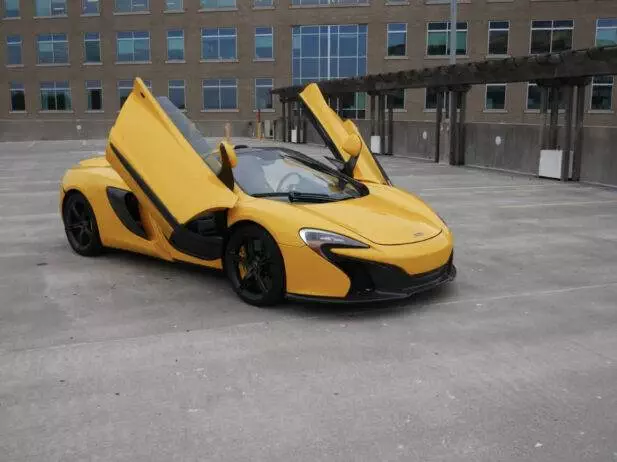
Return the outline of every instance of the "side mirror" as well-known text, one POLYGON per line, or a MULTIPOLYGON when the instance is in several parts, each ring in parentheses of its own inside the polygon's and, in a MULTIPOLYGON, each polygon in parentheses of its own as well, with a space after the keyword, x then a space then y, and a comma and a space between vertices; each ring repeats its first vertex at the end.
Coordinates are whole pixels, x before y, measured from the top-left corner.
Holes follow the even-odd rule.
POLYGON ((221 141, 219 145, 219 150, 223 163, 228 163, 231 168, 236 167, 237 163, 237 156, 234 148, 231 144, 226 141, 221 141))
POLYGON ((362 140, 357 133, 354 133, 349 135, 342 145, 342 149, 347 153, 353 158, 355 158, 359 156, 361 152, 362 148, 362 140))
POLYGON ((358 128, 356 124, 351 120, 350 119, 346 119, 343 123, 344 126, 346 130, 349 134, 358 134, 360 133, 358 128))

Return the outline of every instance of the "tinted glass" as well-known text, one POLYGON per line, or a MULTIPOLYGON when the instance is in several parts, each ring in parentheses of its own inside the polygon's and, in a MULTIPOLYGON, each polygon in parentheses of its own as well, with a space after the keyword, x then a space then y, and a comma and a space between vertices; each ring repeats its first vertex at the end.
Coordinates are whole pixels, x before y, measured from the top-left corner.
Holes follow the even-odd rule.
POLYGON ((540 110, 542 105, 542 92, 540 88, 536 85, 528 85, 527 106, 527 110, 540 110))
POLYGON ((506 85, 486 85, 486 99, 485 106, 487 110, 505 110, 506 85))
POLYGON ((271 148, 273 149, 261 149, 238 153, 238 163, 234 170, 234 178, 243 191, 251 195, 258 195, 293 192, 324 195, 335 199, 348 199, 362 195, 355 182, 324 166, 317 164, 299 153, 271 148))
POLYGON ((195 124, 166 97, 158 97, 157 100, 160 105, 167 115, 179 130, 195 151, 200 156, 216 175, 220 174, 221 164, 218 158, 216 157, 212 148, 195 124))
POLYGON ((508 51, 508 30, 492 30, 489 34, 489 54, 494 55, 506 55, 508 51))

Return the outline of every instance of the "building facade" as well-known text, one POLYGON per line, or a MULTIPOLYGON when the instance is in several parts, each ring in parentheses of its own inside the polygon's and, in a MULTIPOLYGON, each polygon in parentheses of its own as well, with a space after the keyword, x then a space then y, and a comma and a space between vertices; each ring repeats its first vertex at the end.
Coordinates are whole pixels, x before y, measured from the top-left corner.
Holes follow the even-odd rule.
MULTIPOLYGON (((259 111, 262 119, 280 117, 278 102, 270 100, 270 88, 318 80, 448 64, 449 0, 0 0, 0 139, 88 137, 105 135, 131 88, 131 79, 140 75, 158 95, 166 95, 211 134, 221 134, 224 123, 231 122, 236 133, 249 134, 259 111)), ((459 0, 457 35, 458 62, 523 55, 617 43, 617 0, 459 0)), ((470 92, 467 118, 471 122, 539 123, 540 93, 532 83, 476 86, 470 92)), ((587 98, 587 125, 617 125, 614 111, 616 102, 612 78, 595 78, 587 98)), ((434 120, 436 97, 430 90, 409 90, 392 99, 398 120, 421 121, 434 120)), ((367 98, 360 94, 342 101, 339 109, 346 117, 363 118, 367 115, 367 98)))

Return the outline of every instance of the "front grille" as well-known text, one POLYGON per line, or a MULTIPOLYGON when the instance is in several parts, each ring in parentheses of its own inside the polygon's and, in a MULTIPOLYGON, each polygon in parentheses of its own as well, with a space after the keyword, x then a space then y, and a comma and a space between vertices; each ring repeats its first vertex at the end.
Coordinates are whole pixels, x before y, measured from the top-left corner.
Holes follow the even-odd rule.
POLYGON ((452 279, 454 275, 453 254, 445 265, 429 272, 414 275, 410 275, 397 266, 356 259, 331 254, 331 261, 338 267, 347 274, 351 282, 351 286, 347 297, 353 299, 373 296, 377 293, 388 294, 409 295, 435 286, 452 279))

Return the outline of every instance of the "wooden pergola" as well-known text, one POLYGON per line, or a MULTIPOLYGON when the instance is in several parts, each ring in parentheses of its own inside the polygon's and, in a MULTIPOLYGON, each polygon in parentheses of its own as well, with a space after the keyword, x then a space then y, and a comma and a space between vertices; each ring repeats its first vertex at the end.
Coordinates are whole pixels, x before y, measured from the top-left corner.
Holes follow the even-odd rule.
MULTIPOLYGON (((585 91, 593 76, 606 76, 617 75, 617 46, 606 47, 575 50, 556 53, 467 63, 324 81, 318 82, 322 92, 330 98, 337 98, 344 94, 366 92, 370 98, 371 135, 379 135, 381 140, 380 152, 392 154, 393 138, 393 107, 386 107, 387 95, 399 89, 430 88, 437 92, 436 142, 434 161, 439 162, 440 127, 442 122, 444 92, 454 92, 460 111, 450 123, 450 164, 455 165, 464 165, 466 95, 471 86, 483 84, 525 82, 535 82, 542 90, 541 112, 543 116, 542 149, 555 149, 558 144, 559 96, 563 90, 566 101, 564 154, 562 158, 562 181, 569 178, 569 156, 573 145, 573 179, 578 180, 580 176, 580 166, 583 143, 583 123, 585 111, 585 91), (385 146, 387 120, 388 146, 385 146)), ((272 94, 278 95, 283 107, 284 141, 290 141, 294 110, 297 105, 295 125, 299 130, 298 139, 305 141, 305 122, 302 117, 298 97, 304 86, 291 86, 272 90, 272 94)))

